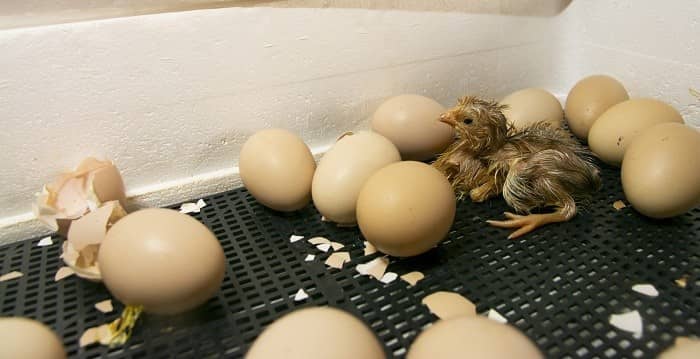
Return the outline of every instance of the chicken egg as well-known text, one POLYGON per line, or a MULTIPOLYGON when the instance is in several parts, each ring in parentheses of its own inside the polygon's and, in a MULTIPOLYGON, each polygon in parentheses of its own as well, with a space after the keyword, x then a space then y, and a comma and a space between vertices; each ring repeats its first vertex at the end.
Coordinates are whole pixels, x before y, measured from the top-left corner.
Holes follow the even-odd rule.
POLYGON ((363 185, 357 203, 357 219, 359 227, 364 237, 379 250, 389 255, 401 257, 414 256, 425 252, 432 248, 445 238, 453 222, 456 210, 456 200, 452 187, 445 177, 435 168, 424 163, 412 161, 404 161, 391 164, 374 173, 363 185))
POLYGON ((648 217, 657 218, 666 218, 682 214, 700 204, 700 131, 680 123, 671 122, 652 126, 642 132, 627 146, 624 156, 621 171, 622 186, 626 197, 634 209, 648 217))
POLYGON ((516 358, 525 359, 538 359, 544 357, 537 347, 533 344, 531 340, 514 327, 507 324, 502 324, 486 318, 474 316, 466 316, 439 321, 419 334, 409 349, 406 359, 420 359, 439 358, 450 359, 473 358, 506 359, 516 358))
POLYGON ((548 123, 553 127, 561 127, 563 119, 563 112, 562 107, 558 99, 553 95, 547 91, 539 88, 527 88, 512 93, 505 97, 500 103, 509 107, 502 111, 508 122, 518 129, 521 129, 537 122, 544 122, 548 123))
POLYGON ((571 131, 580 139, 587 139, 589 130, 593 124, 603 112, 614 105, 629 99, 629 95, 623 85, 618 81, 610 76, 602 75, 593 75, 580 80, 570 91, 567 97, 565 105, 565 117, 571 131))
POLYGON ((656 124, 667 122, 683 123, 683 119, 679 112, 671 106, 658 100, 646 98, 640 98, 622 102, 611 107, 606 111, 595 121, 588 134, 588 143, 591 149, 600 159, 609 164, 619 166, 622 161, 626 146, 642 131, 656 124))
POLYGON ((372 130, 384 136, 394 143, 401 154, 403 160, 415 160, 420 161, 427 160, 440 153, 454 141, 455 134, 452 127, 439 121, 440 116, 446 108, 434 100, 424 96, 409 94, 405 94, 390 98, 380 105, 373 114, 371 121, 372 130))
POLYGON ((0 358, 21 358, 44 359, 63 359, 67 357, 64 347, 59 337, 47 326, 42 323, 31 319, 19 317, 2 317, 0 320, 0 358))
POLYGON ((266 129, 256 133, 247 140, 241 150, 239 160, 239 170, 242 182, 254 198, 262 204, 272 209, 285 212, 298 210, 306 206, 311 201, 311 184, 316 165, 313 157, 307 145, 296 135, 286 130, 280 129, 266 129))
POLYGON ((367 178, 379 169, 391 163, 400 161, 400 154, 392 142, 377 133, 364 131, 354 134, 348 134, 339 139, 322 157, 313 178, 312 187, 312 198, 317 209, 327 220, 343 224, 356 224, 356 218, 355 212, 357 199, 361 188, 367 178))
POLYGON ((254 342, 246 355, 246 359, 263 359, 276 358, 299 359, 323 359, 327 358, 342 359, 352 359, 356 358, 371 359, 382 359, 386 357, 381 345, 373 333, 363 322, 352 315, 341 310, 329 307, 314 307, 297 310, 281 317, 266 328, 254 342))
POLYGON ((223 250, 218 240, 208 228, 192 217, 174 210, 153 208, 136 211, 124 217, 111 227, 101 245, 98 256, 99 267, 104 284, 113 295, 126 305, 143 306, 144 311, 156 314, 177 314, 195 308, 209 299, 219 290, 225 271, 225 259, 223 250))

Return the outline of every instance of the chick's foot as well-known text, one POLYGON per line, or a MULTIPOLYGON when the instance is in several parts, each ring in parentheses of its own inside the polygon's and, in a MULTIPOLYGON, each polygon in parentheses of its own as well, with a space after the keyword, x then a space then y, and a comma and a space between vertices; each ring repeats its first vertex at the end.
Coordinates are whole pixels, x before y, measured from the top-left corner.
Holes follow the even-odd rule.
POLYGON ((534 230, 535 229, 550 223, 561 222, 567 221, 568 219, 565 215, 560 212, 556 212, 545 214, 518 215, 510 212, 504 212, 504 214, 509 220, 488 220, 487 223, 495 227, 504 228, 518 228, 508 236, 508 239, 515 239, 534 230))

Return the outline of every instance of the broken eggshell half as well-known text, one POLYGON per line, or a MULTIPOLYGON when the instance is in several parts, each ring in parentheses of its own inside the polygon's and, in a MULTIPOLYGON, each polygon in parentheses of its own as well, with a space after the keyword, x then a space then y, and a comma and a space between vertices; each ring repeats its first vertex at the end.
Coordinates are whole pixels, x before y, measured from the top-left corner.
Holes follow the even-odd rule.
POLYGON ((126 200, 124 184, 121 176, 118 170, 110 160, 103 161, 89 157, 82 161, 74 171, 62 174, 57 180, 44 186, 41 192, 36 194, 36 201, 33 206, 34 215, 52 230, 66 236, 72 221, 81 217, 86 213, 99 207, 106 201, 118 201, 123 209, 126 205, 126 200))
POLYGON ((76 275, 82 278, 97 282, 101 281, 101 276, 97 261, 98 254, 100 246, 109 228, 120 219, 127 215, 119 201, 109 201, 102 206, 78 219, 73 222, 68 231, 67 239, 63 244, 63 252, 61 256, 66 265, 75 271, 76 275))

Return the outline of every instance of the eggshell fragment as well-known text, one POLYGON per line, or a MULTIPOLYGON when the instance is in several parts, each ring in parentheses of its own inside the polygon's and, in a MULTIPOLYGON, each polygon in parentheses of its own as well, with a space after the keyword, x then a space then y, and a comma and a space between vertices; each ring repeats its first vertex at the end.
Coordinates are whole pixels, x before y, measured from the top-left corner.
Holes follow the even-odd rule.
POLYGON ((195 203, 190 202, 184 203, 180 206, 180 213, 186 214, 191 213, 200 213, 201 209, 206 206, 206 202, 202 199, 200 199, 195 203))
POLYGON ((490 309, 487 314, 487 318, 491 320, 495 321, 501 324, 504 324, 508 322, 506 318, 497 311, 494 309, 490 309))
POLYGON ((503 112, 508 122, 513 125, 516 129, 521 129, 538 122, 545 122, 556 128, 561 127, 563 123, 563 109, 558 99, 548 91, 538 88, 528 88, 516 91, 508 95, 500 101, 500 104, 508 106, 503 112))
POLYGON ((314 204, 318 210, 327 220, 335 222, 341 225, 356 225, 356 203, 361 187, 370 176, 379 169, 391 163, 401 161, 401 156, 393 143, 386 138, 376 133, 365 131, 355 133, 351 133, 341 138, 324 154, 314 174, 312 185, 312 196, 314 204))
POLYGON ((634 310, 629 312, 619 314, 615 314, 611 315, 609 319, 609 323, 619 329, 636 334, 641 336, 643 329, 642 319, 638 311, 634 310))
POLYGON ((398 278, 398 274, 393 272, 386 272, 382 277, 380 280, 382 283, 387 284, 388 284, 394 281, 398 278))
POLYGON ((345 246, 341 243, 335 242, 331 242, 330 244, 333 250, 336 251, 343 248, 345 246))
POLYGON ((323 237, 314 237, 310 239, 309 238, 308 243, 315 245, 326 244, 330 244, 331 242, 331 241, 323 237))
POLYGON ((49 246, 53 244, 53 241, 51 237, 50 236, 42 238, 37 244, 37 247, 42 247, 49 246))
POLYGON ((322 251, 323 252, 328 252, 331 247, 331 244, 329 243, 323 243, 325 244, 320 244, 316 246, 318 250, 322 251))
POLYGON ((374 113, 371 120, 371 129, 389 139, 398 149, 403 160, 412 160, 421 161, 429 159, 441 152, 454 141, 454 131, 452 127, 439 121, 439 117, 447 109, 434 100, 421 95, 405 94, 390 98, 381 104, 374 113))
POLYGON ((54 281, 59 281, 68 277, 76 273, 75 272, 72 268, 66 266, 62 266, 64 267, 59 268, 56 273, 54 279, 54 281))
POLYGON ((98 261, 104 284, 117 300, 129 306, 143 306, 143 310, 148 313, 170 315, 181 313, 193 309, 207 301, 219 290, 225 274, 225 258, 223 250, 218 240, 208 228, 191 216, 180 213, 174 210, 153 208, 136 211, 119 220, 108 232, 99 250, 98 261))
POLYGON ((409 284, 409 285, 414 286, 421 280, 424 278, 424 274, 420 272, 416 271, 415 271, 402 275, 400 278, 409 284))
POLYGON ((124 209, 126 205, 126 199, 123 181, 118 170, 111 161, 102 161, 89 157, 82 161, 75 171, 63 174, 55 181, 44 186, 41 192, 36 194, 36 200, 33 206, 35 216, 52 230, 66 235, 72 220, 79 218, 88 212, 100 206, 106 201, 118 201, 124 209))
POLYGON ((476 306, 470 301, 464 297, 456 293, 444 291, 440 291, 430 294, 422 299, 422 304, 426 305, 430 311, 432 313, 441 319, 446 319, 463 316, 476 316, 476 306))
POLYGON ((65 359, 67 355, 60 339, 51 328, 35 320, 19 317, 4 317, 0 319, 0 358, 18 358, 65 359))
POLYGON ((258 202, 274 210, 286 212, 298 210, 307 205, 311 199, 311 189, 312 179, 316 166, 314 159, 307 145, 297 135, 282 129, 266 129, 256 133, 247 140, 241 150, 239 160, 239 170, 243 184, 258 202))
POLYGON ((65 264, 69 266, 79 277, 94 281, 101 281, 101 276, 97 261, 98 252, 109 228, 127 214, 117 201, 109 201, 97 209, 74 221, 74 223, 70 226, 67 238, 62 247, 63 251, 61 256, 65 264))
POLYGON ((686 288, 687 285, 688 275, 683 275, 683 276, 679 278, 674 281, 677 286, 681 288, 686 288))
POLYGON ((632 290, 641 294, 643 294, 650 297, 657 297, 659 294, 658 290, 652 285, 650 284, 637 284, 632 287, 632 290))
POLYGON ((406 357, 408 359, 459 358, 520 359, 541 359, 545 357, 530 339, 513 326, 496 323, 489 319, 474 315, 441 320, 419 334, 410 347, 406 357))
POLYGON ((289 239, 291 244, 298 241, 304 238, 304 236, 295 235, 291 235, 289 239))
POLYGON ((587 139, 589 131, 599 116, 612 106, 629 99, 629 95, 623 85, 618 81, 610 76, 602 75, 594 75, 585 78, 576 83, 569 93, 566 100, 565 107, 565 116, 571 131, 580 139, 587 139))
POLYGON ((0 275, 0 282, 8 281, 22 277, 24 274, 21 272, 17 271, 13 271, 2 275, 0 275))
POLYGON ((297 359, 354 359, 358 358, 367 359, 385 359, 384 349, 373 333, 363 322, 352 315, 338 309, 327 307, 314 307, 301 309, 285 315, 268 326, 258 337, 252 345, 246 355, 246 359, 267 359, 274 358, 297 359))
POLYGON ((97 310, 103 313, 108 313, 113 311, 114 310, 111 299, 107 299, 99 302, 94 305, 97 310))
POLYGON ((614 208, 619 211, 620 210, 627 207, 625 203, 623 201, 619 200, 618 200, 613 203, 613 208, 614 208))
POLYGON ((305 258, 304 260, 307 262, 312 261, 315 259, 315 255, 311 254, 308 254, 305 258))
POLYGON ((303 290, 305 289, 300 288, 296 293, 294 296, 294 301, 302 301, 308 298, 310 296, 303 290))
POLYGON ((363 275, 369 275, 373 277, 378 280, 381 280, 388 266, 389 262, 388 257, 379 257, 367 263, 363 264, 359 264, 355 267, 357 272, 363 275))
POLYGON ((370 255, 376 253, 377 250, 376 249, 370 242, 366 241, 364 241, 364 254, 365 256, 370 255))
POLYGON ((325 262, 325 264, 332 268, 341 269, 345 263, 350 261, 350 256, 348 252, 335 252, 329 256, 325 262))

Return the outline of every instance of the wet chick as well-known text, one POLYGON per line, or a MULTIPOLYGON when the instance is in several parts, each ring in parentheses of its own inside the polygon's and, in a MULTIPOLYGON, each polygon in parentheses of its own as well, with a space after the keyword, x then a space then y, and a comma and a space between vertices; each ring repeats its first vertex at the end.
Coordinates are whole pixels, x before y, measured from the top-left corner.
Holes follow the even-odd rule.
POLYGON ((517 229, 507 238, 516 238, 548 223, 568 221, 576 214, 577 206, 588 201, 601 184, 598 168, 594 165, 590 153, 563 129, 551 128, 547 123, 537 123, 523 129, 517 130, 508 125, 502 112, 506 106, 474 97, 465 97, 460 99, 457 106, 442 114, 439 120, 454 127, 457 135, 456 140, 432 165, 445 174, 460 198, 468 194, 473 201, 480 202, 502 193, 505 200, 518 214, 506 212, 507 220, 486 222, 496 227, 517 229), (532 214, 533 209, 553 208, 554 213, 532 214))

